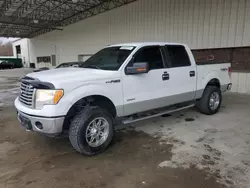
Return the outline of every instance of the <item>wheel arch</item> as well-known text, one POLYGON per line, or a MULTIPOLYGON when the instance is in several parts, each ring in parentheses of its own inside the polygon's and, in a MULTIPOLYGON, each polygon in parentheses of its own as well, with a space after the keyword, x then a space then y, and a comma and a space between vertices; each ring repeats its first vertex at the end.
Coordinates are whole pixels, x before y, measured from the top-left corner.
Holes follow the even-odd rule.
POLYGON ((213 78, 209 80, 205 87, 206 88, 208 86, 215 86, 219 88, 220 89, 221 88, 221 84, 218 78, 213 78))
POLYGON ((68 130, 71 122, 75 115, 80 111, 87 105, 99 106, 102 108, 106 109, 112 116, 114 119, 117 115, 117 111, 115 106, 111 99, 103 95, 90 95, 81 98, 74 103, 69 109, 65 117, 64 123, 63 126, 63 130, 68 130))
POLYGON ((201 89, 198 89, 196 95, 196 99, 200 99, 203 95, 205 90, 208 86, 215 86, 219 88, 220 89, 221 89, 221 85, 220 80, 219 78, 214 76, 212 76, 208 77, 205 81, 202 82, 201 87, 202 85, 201 89))
POLYGON ((200 77, 198 81, 199 85, 202 88, 200 89, 205 89, 208 85, 212 85, 216 86, 220 88, 221 84, 221 79, 222 81, 221 75, 216 71, 212 71, 207 74, 203 73, 205 74, 204 77, 200 77))

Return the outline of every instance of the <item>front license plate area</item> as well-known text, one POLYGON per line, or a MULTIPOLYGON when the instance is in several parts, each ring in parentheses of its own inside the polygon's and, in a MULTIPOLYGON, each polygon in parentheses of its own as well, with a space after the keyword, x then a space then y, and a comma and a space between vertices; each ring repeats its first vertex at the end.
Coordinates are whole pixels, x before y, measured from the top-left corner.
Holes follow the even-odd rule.
POLYGON ((32 130, 32 128, 31 121, 27 118, 20 114, 18 114, 19 119, 22 127, 23 127, 27 130, 32 130))

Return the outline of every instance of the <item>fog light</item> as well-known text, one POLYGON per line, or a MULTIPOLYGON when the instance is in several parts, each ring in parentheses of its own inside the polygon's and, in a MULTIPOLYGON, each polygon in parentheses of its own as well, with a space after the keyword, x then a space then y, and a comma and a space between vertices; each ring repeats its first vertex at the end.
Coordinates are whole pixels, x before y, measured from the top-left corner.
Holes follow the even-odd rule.
POLYGON ((43 127, 42 123, 37 121, 38 122, 35 122, 36 127, 39 129, 43 129, 43 127))
POLYGON ((227 90, 231 90, 232 86, 232 84, 228 84, 227 90))

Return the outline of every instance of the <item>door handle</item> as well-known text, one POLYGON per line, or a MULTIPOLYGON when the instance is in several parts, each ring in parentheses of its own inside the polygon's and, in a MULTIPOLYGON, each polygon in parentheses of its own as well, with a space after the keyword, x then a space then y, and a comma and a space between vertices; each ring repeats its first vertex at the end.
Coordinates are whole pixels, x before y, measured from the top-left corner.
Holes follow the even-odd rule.
POLYGON ((190 77, 195 77, 195 71, 190 71, 189 73, 190 77))
POLYGON ((165 71, 162 75, 162 79, 163 81, 168 80, 169 80, 170 77, 168 73, 166 72, 165 71))

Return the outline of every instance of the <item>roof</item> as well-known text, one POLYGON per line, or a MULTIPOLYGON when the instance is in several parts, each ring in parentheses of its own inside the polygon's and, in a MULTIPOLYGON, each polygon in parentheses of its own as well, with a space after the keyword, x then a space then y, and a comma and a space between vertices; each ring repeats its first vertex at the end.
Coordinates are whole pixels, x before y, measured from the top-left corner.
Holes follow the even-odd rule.
POLYGON ((63 30, 64 27, 68 25, 109 10, 119 7, 137 0, 0 0, 0 37, 11 37, 26 38, 30 38, 55 30, 63 30))
POLYGON ((149 46, 156 45, 184 45, 185 47, 185 44, 179 43, 163 42, 140 42, 136 43, 125 43, 110 45, 111 46, 133 46, 137 47, 142 46, 146 46, 151 45, 149 46))

